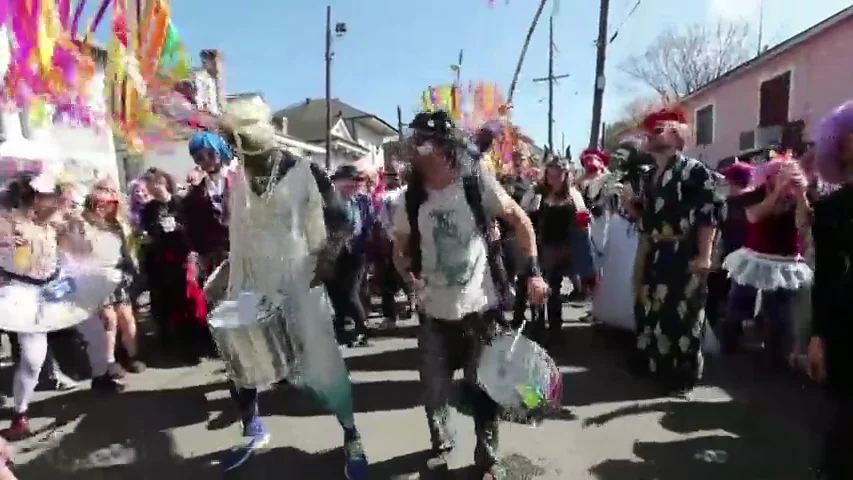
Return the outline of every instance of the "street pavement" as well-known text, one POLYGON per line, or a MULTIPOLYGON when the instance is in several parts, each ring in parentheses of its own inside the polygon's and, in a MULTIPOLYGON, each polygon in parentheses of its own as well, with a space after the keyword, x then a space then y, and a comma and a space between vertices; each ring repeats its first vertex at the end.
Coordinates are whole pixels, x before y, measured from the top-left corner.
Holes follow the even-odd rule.
MULTIPOLYGON (((709 362, 705 384, 688 400, 663 397, 649 380, 636 378, 624 371, 621 350, 626 345, 619 336, 577 321, 585 311, 567 306, 566 344, 554 354, 564 374, 564 411, 537 427, 502 423, 501 442, 510 479, 687 480, 806 480, 819 437, 816 433, 822 402, 818 391, 798 378, 767 372, 754 357, 709 362)), ((128 391, 118 396, 98 396, 85 389, 69 393, 40 393, 30 412, 38 435, 17 445, 16 472, 22 480, 60 479, 111 480, 180 480, 222 478, 217 459, 238 440, 239 431, 220 362, 208 361, 197 367, 166 368, 155 364, 144 373, 128 377, 128 391)), ((420 398, 414 323, 408 321, 395 330, 379 332, 372 346, 346 351, 354 385, 357 420, 371 462, 373 479, 431 478, 421 471, 429 448, 427 428, 420 398)), ((261 407, 267 425, 274 435, 271 448, 226 477, 237 479, 342 479, 341 431, 334 418, 319 409, 309 397, 287 386, 264 392, 261 407)), ((470 417, 462 413, 455 416, 458 439, 450 478, 465 478, 473 453, 473 426, 470 417)))

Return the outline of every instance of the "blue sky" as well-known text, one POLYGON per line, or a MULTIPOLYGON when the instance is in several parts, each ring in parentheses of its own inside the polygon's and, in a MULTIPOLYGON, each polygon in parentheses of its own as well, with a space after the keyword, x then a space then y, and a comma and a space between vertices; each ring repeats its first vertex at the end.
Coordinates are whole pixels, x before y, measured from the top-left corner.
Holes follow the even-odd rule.
MULTIPOLYGON (((336 40, 332 95, 358 108, 374 113, 395 125, 397 104, 401 105, 406 122, 419 104, 420 93, 430 85, 449 84, 453 76, 448 66, 456 61, 459 50, 464 48, 463 81, 495 81, 505 90, 509 84, 524 35, 539 0, 495 0, 495 6, 489 9, 488 0, 331 0, 334 22, 345 22, 349 30, 344 38, 336 40)), ((174 21, 190 51, 217 47, 225 52, 227 61, 227 87, 230 92, 261 91, 275 109, 309 97, 320 98, 324 95, 324 48, 325 2, 310 0, 173 0, 172 5, 174 21)), ((554 73, 572 75, 555 88, 555 142, 559 148, 561 132, 577 153, 588 141, 590 124, 598 9, 597 0, 563 0, 555 20, 555 41, 559 50, 554 73)), ((627 102, 645 92, 618 73, 618 61, 633 53, 641 52, 660 30, 670 24, 708 21, 714 18, 757 17, 759 0, 643 0, 635 14, 627 20, 609 51, 604 120, 616 120, 627 102)), ((547 74, 547 17, 543 17, 527 56, 515 100, 515 121, 541 144, 547 141, 547 86, 530 81, 547 74)), ((848 6, 849 0, 765 0, 765 41, 778 42, 848 6)), ((611 0, 610 25, 619 25, 637 0, 611 0)))

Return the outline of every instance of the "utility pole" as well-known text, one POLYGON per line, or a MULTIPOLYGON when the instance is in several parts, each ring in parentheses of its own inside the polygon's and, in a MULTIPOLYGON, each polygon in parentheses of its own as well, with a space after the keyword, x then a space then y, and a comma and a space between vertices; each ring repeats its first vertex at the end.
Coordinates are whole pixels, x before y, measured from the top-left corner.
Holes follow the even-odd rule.
POLYGON ((597 46, 597 53, 593 104, 589 145, 590 148, 595 148, 598 144, 601 122, 605 84, 605 71, 606 51, 608 40, 608 34, 609 0, 601 0, 600 7, 600 13, 597 46))
POLYGON ((764 14, 764 0, 760 0, 759 9, 759 21, 758 28, 757 49, 756 56, 760 56, 763 52, 763 48, 762 44, 763 40, 764 14))
POLYGON ((460 50, 459 53, 458 59, 456 63, 451 65, 450 68, 454 73, 454 87, 461 87, 461 70, 463 62, 463 56, 464 50, 460 50))
POLYGON ((551 153, 555 152, 553 135, 554 119, 554 86, 557 80, 567 78, 571 75, 568 74, 554 75, 554 49, 555 45, 553 35, 553 16, 549 16, 549 54, 548 77, 532 79, 534 83, 548 82, 548 146, 551 153))
POLYGON ((339 22, 335 24, 333 32, 332 25, 332 15, 331 6, 327 6, 326 15, 326 37, 325 60, 325 107, 326 133, 325 137, 326 159, 325 166, 328 172, 331 168, 331 131, 332 127, 331 110, 331 73, 333 54, 333 34, 339 38, 347 33, 347 27, 345 23, 339 22))
POLYGON ((332 46, 331 7, 329 4, 326 11, 326 28, 325 51, 325 146, 326 152, 325 167, 328 173, 331 174, 331 114, 331 78, 332 46))
POLYGON ((402 142, 403 140, 403 131, 402 112, 401 107, 398 105, 396 109, 397 114, 398 136, 399 141, 402 142))

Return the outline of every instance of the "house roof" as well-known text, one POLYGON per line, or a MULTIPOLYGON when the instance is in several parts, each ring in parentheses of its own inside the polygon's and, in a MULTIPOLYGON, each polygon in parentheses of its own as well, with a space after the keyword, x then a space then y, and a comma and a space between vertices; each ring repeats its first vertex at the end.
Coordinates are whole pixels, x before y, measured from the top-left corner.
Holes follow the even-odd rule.
POLYGON ((687 100, 710 90, 725 82, 736 78, 744 74, 751 69, 761 65, 787 52, 822 33, 838 24, 853 18, 853 6, 850 6, 832 16, 767 50, 706 84, 682 99, 687 100))
MULTIPOLYGON (((326 133, 325 106, 325 99, 307 99, 303 102, 281 109, 273 114, 274 119, 287 118, 287 124, 288 134, 311 142, 324 140, 326 133)), ((331 113, 333 125, 340 118, 344 119, 353 136, 358 140, 358 131, 360 127, 369 128, 381 134, 392 135, 398 133, 395 128, 377 116, 355 108, 335 98, 331 100, 331 113)))

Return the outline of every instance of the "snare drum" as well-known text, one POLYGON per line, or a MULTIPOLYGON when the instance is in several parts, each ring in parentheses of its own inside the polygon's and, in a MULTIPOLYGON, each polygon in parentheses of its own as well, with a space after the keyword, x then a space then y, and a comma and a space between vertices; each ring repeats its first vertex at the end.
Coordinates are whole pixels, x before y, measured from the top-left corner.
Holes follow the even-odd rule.
POLYGON ((268 386, 284 379, 291 373, 294 359, 294 349, 283 315, 274 311, 257 310, 253 313, 246 310, 245 303, 255 301, 245 293, 237 300, 225 300, 210 314, 209 323, 215 343, 225 363, 227 373, 236 386, 242 388, 260 388, 268 386))

